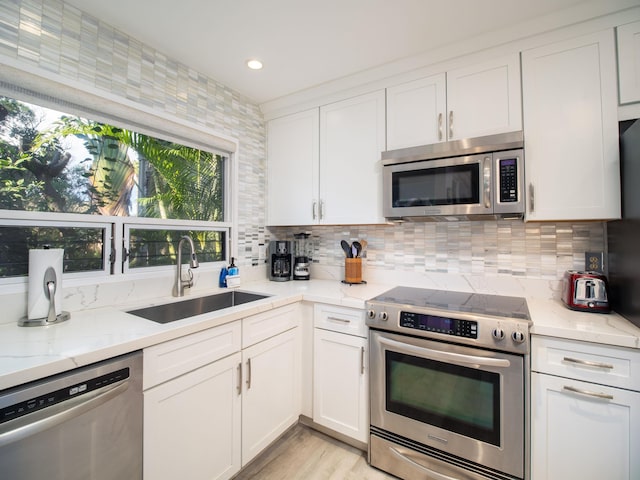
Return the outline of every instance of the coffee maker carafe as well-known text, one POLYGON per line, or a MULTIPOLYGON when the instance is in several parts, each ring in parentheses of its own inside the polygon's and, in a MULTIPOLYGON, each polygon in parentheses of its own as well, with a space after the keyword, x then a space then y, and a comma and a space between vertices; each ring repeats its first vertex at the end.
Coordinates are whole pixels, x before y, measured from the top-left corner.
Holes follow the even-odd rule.
POLYGON ((291 278, 292 264, 291 241, 286 241, 277 240, 269 242, 269 279, 273 281, 289 281, 291 278))
POLYGON ((294 234, 294 259, 293 280, 309 280, 310 276, 311 257, 313 252, 313 246, 311 241, 309 240, 310 234, 306 233, 301 233, 297 234, 294 234))

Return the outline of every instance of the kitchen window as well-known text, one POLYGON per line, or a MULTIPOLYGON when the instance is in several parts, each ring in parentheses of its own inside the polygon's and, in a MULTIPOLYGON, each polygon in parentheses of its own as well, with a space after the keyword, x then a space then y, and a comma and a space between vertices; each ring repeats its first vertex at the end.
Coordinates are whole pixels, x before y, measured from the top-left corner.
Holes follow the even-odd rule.
POLYGON ((182 234, 192 235, 201 263, 226 261, 229 241, 229 154, 187 140, 155 135, 101 121, 96 121, 0 95, 0 277, 4 282, 28 275, 28 252, 30 248, 65 248, 64 272, 71 275, 116 275, 165 268, 175 264, 177 241, 182 234))

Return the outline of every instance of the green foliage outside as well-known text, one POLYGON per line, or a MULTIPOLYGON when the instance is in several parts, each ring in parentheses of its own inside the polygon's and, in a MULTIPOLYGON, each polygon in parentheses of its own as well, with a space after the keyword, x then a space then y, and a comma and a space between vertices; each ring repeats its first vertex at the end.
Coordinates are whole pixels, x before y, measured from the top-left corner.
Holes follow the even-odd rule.
MULTIPOLYGON (((7 97, 0 97, 0 209, 116 216, 207 221, 224 221, 224 158, 219 155, 152 137, 129 130, 76 117, 63 115, 47 125, 40 109, 7 97)), ((131 268, 171 263, 174 259, 174 234, 166 230, 148 230, 131 244, 131 257, 136 259, 131 268), (166 257, 157 256, 146 262, 144 253, 151 245, 165 253, 166 257)), ((193 232, 194 240, 211 261, 224 259, 224 235, 217 232, 193 232)), ((19 253, 24 259, 24 250, 37 237, 35 228, 12 229, 13 240, 0 253, 7 261, 19 253)), ((92 265, 105 254, 106 247, 99 242, 82 250, 88 260, 81 264, 92 265)), ((66 237, 50 243, 73 244, 78 233, 66 228, 66 237)), ((0 277, 13 274, 23 266, 8 268, 0 257, 0 277)), ((70 255, 65 250, 65 269, 70 255)), ((62 236, 63 228, 56 234, 48 234, 62 236)))

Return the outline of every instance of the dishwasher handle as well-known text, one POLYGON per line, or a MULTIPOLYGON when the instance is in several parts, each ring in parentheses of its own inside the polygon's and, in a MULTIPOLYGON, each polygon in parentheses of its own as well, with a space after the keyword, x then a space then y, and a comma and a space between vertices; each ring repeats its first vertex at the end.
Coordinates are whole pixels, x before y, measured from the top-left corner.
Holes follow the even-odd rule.
POLYGON ((7 423, 11 428, 4 432, 0 426, 0 447, 13 443, 61 424, 90 410, 102 405, 126 391, 129 386, 129 380, 123 380, 110 385, 104 389, 98 390, 59 404, 19 418, 7 423), (52 409, 57 413, 51 413, 52 409))

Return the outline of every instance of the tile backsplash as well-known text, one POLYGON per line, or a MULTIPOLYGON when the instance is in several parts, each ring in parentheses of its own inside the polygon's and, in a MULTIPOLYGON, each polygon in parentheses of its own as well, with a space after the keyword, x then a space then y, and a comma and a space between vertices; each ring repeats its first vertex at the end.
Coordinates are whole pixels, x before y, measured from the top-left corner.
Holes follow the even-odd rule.
POLYGON ((339 242, 344 239, 350 242, 362 239, 367 240, 366 263, 368 268, 423 273, 447 273, 469 275, 508 276, 548 280, 559 280, 566 269, 584 269, 584 253, 588 251, 605 251, 605 228, 603 222, 561 223, 525 223, 521 221, 479 221, 407 223, 393 225, 348 227, 330 226, 270 228, 271 239, 293 239, 293 233, 309 232, 314 243, 314 264, 339 267, 344 264, 344 255, 339 242))

